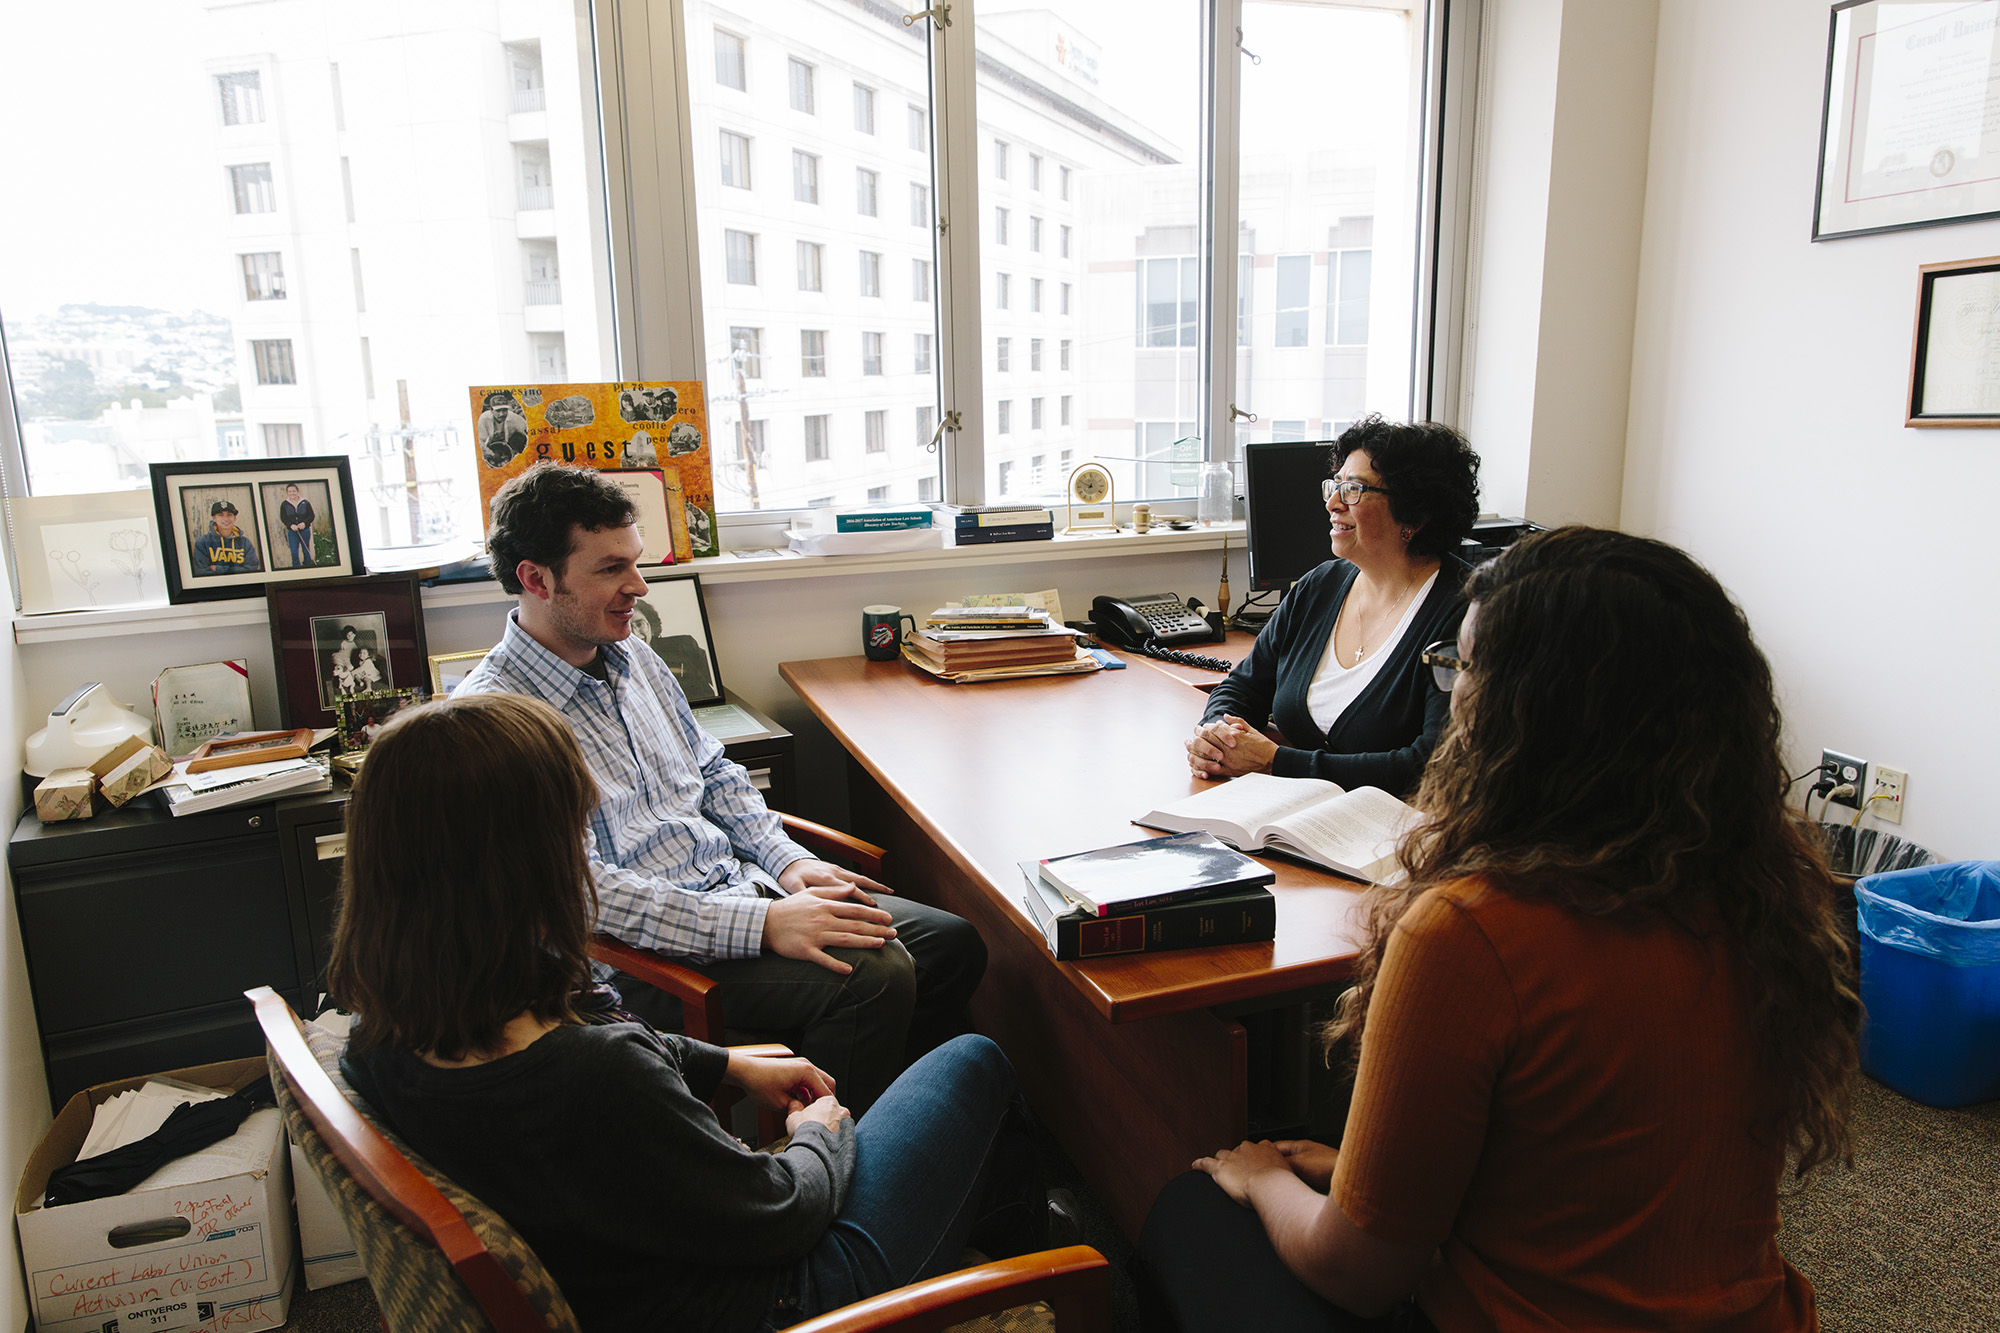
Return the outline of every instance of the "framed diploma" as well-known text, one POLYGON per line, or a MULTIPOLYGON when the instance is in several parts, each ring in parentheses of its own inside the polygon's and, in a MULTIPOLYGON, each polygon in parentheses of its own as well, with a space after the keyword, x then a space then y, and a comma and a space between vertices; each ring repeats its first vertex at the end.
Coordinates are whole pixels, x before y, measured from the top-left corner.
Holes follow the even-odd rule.
POLYGON ((2000 256, 1921 266, 1906 425, 1917 427, 2000 427, 2000 256))
POLYGON ((2000 216, 2000 0, 1845 0, 1832 9, 1813 240, 1822 240, 2000 216))

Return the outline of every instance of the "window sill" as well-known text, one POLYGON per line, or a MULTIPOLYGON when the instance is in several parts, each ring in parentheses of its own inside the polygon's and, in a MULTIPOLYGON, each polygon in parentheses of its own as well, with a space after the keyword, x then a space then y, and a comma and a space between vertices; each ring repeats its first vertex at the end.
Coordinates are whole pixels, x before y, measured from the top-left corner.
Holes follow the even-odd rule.
MULTIPOLYGON (((1179 531, 1157 529, 1141 536, 1128 531, 1061 536, 1045 541, 929 548, 874 555, 806 556, 791 554, 746 559, 730 552, 663 569, 695 571, 706 585, 892 573, 936 567, 993 566, 1219 549, 1227 538, 1240 548, 1245 524, 1235 521, 1224 525, 1179 531)), ((13 618, 14 638, 21 645, 135 635, 161 630, 204 630, 269 623, 261 597, 218 602, 63 612, 13 618)), ((426 608, 502 604, 511 600, 494 581, 487 580, 424 589, 423 601, 426 608)))

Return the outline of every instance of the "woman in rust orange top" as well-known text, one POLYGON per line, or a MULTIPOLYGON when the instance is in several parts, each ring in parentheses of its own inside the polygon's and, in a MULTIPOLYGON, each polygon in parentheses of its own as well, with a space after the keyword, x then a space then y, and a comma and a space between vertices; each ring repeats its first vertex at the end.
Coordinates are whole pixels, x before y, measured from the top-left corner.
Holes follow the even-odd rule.
POLYGON ((1764 1333, 1817 1328, 1811 1286, 1777 1251, 1777 1194, 1789 1151, 1801 1173, 1845 1156, 1859 1011, 1850 952, 1835 924, 1823 858, 1782 802, 1781 724, 1768 667, 1738 609, 1710 575, 1676 548, 1612 532, 1572 527, 1528 538, 1471 575, 1460 639, 1431 653, 1453 715, 1417 799, 1435 817, 1403 846, 1407 881, 1369 891, 1370 943, 1333 1035, 1359 1041, 1357 1085, 1341 1149, 1296 1140, 1223 1149, 1166 1188, 1145 1227, 1140 1253, 1184 1333, 1223 1328, 1326 1329, 1496 1330, 1679 1328, 1764 1333))

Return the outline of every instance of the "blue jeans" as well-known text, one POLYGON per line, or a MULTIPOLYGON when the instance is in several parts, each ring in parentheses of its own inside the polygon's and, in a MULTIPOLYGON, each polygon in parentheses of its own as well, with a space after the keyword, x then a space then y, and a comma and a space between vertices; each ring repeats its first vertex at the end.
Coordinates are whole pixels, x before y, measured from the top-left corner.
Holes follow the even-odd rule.
POLYGON ((311 565, 313 561, 312 550, 312 534, 310 529, 298 530, 287 528, 286 535, 293 566, 300 567, 311 565))
POLYGON ((857 1124, 857 1166, 838 1218, 795 1271, 792 1287, 798 1309, 773 1311, 774 1319, 789 1323, 956 1268, 960 1251, 969 1243, 998 1258, 1042 1248, 1047 1235, 1047 1205, 1013 1068, 999 1048, 987 1038, 969 1034, 955 1038, 921 1058, 896 1080, 857 1124))

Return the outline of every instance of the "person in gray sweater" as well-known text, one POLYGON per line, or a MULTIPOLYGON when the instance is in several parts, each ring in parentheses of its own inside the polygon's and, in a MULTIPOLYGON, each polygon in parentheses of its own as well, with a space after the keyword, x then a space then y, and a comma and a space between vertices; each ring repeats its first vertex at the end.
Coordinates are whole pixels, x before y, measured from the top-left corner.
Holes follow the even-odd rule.
POLYGON ((548 704, 515 694, 480 694, 442 701, 400 714, 381 731, 348 805, 343 901, 329 971, 329 991, 357 1017, 341 1067, 355 1090, 417 1151, 508 1220, 538 1253, 586 1329, 751 1331, 777 1327, 949 1269, 968 1243, 1000 1257, 1042 1247, 1049 1219, 1012 1067, 987 1038, 963 1035, 922 1057, 856 1122, 838 1101, 832 1079, 807 1060, 750 1057, 630 1022, 590 1023, 577 998, 589 980, 586 947, 595 905, 583 837, 597 789, 567 724, 548 704), (705 1103, 724 1081, 785 1116, 791 1142, 779 1153, 754 1153, 728 1134, 705 1103))

